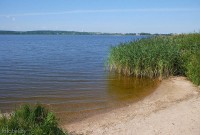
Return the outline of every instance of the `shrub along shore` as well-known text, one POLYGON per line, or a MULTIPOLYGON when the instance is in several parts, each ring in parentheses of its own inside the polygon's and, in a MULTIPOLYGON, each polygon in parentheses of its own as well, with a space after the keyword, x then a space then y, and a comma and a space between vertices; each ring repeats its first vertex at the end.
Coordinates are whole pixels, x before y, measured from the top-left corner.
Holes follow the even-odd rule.
POLYGON ((170 76, 175 76, 179 75, 188 77, 194 84, 200 85, 200 33, 195 33, 193 34, 184 34, 168 36, 154 36, 139 40, 127 43, 121 44, 115 47, 112 47, 108 59, 107 68, 108 66, 111 71, 115 71, 122 74, 130 76, 143 77, 148 77, 153 78, 158 77, 161 79, 166 78, 170 76))
POLYGON ((31 106, 29 105, 24 105, 14 111, 13 113, 8 116, 4 115, 0 116, 0 135, 67 135, 68 133, 63 131, 58 125, 58 121, 55 116, 52 112, 50 112, 42 106, 40 105, 31 106))

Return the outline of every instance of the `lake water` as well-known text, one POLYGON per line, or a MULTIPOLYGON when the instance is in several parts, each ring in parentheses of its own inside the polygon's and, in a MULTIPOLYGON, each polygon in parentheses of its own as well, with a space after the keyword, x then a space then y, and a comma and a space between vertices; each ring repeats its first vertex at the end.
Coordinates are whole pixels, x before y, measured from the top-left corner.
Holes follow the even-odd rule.
POLYGON ((142 38, 141 36, 84 36, 38 35, 1 35, 0 38, 0 108, 1 112, 11 111, 21 104, 27 103, 32 104, 39 103, 43 104, 56 113, 61 118, 68 122, 74 121, 76 119, 85 117, 97 111, 115 107, 140 99, 152 92, 157 85, 157 81, 146 79, 138 79, 130 77, 125 77, 120 75, 107 72, 104 67, 109 51, 110 47, 126 42, 142 38))

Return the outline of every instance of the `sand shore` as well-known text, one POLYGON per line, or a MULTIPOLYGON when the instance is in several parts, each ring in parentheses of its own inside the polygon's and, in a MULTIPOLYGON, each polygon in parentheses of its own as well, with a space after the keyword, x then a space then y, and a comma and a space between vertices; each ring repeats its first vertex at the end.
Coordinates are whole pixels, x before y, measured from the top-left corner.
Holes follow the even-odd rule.
POLYGON ((136 103, 131 104, 128 106, 121 108, 105 113, 96 115, 79 122, 74 123, 62 126, 70 132, 73 132, 78 134, 105 135, 112 135, 110 134, 121 135, 200 135, 200 88, 194 85, 184 77, 172 77, 166 80, 163 80, 155 92, 148 96, 144 99, 136 103))

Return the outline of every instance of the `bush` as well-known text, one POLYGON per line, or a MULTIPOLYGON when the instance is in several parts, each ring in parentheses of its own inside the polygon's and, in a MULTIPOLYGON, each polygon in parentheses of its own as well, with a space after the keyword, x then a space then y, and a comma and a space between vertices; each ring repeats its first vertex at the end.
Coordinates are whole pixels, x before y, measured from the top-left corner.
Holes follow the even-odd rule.
POLYGON ((58 126, 57 120, 55 116, 52 112, 50 112, 40 105, 33 106, 25 105, 16 110, 8 117, 4 115, 0 118, 0 131, 1 135, 46 135, 65 135, 68 133, 63 132, 58 126))

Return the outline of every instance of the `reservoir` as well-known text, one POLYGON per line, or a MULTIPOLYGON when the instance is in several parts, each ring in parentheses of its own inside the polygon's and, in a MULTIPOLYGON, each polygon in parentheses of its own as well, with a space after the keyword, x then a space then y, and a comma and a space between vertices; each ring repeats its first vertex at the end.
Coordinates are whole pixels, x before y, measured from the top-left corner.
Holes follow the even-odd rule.
POLYGON ((120 107, 127 104, 141 99, 154 91, 158 83, 156 80, 152 80, 145 78, 141 79, 132 77, 127 77, 117 74, 108 72, 105 67, 110 48, 119 44, 143 38, 143 36, 128 36, 94 35, 1 35, 0 38, 0 112, 10 112, 19 106, 26 103, 30 104, 34 104, 38 103, 47 106, 50 110, 54 111, 59 118, 66 122, 72 122, 78 119, 86 117, 95 113, 111 109, 116 107, 120 107))

